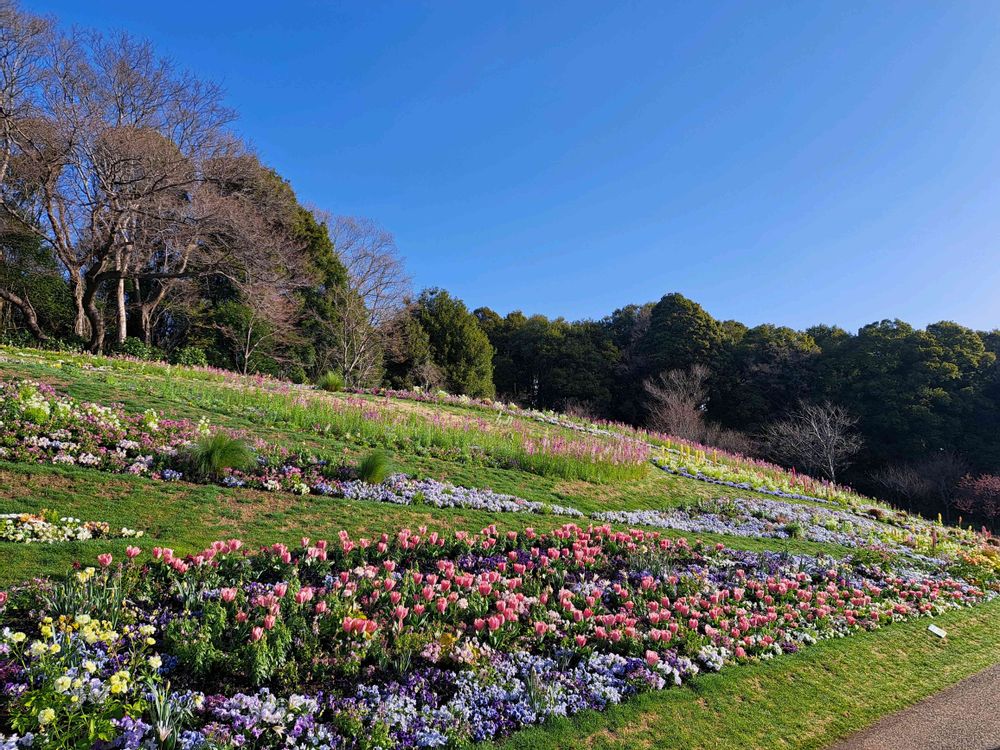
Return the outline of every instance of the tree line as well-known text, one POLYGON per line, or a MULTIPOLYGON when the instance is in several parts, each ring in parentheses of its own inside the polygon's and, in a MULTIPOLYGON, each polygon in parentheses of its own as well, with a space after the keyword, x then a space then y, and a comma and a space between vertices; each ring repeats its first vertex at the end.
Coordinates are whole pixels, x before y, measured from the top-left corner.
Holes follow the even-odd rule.
POLYGON ((736 321, 719 321, 680 294, 622 308, 599 320, 572 321, 469 307, 442 289, 414 293, 392 234, 370 219, 339 216, 300 203, 292 187, 237 135, 220 89, 158 56, 150 44, 126 35, 61 29, 53 20, 27 13, 8 0, 0 0, 0 331, 6 339, 280 375, 302 383, 334 372, 350 386, 439 389, 641 425, 841 479, 924 512, 962 513, 992 521, 1000 516, 998 423, 1000 418, 999 332, 978 332, 948 321, 918 329, 900 320, 874 322, 853 333, 823 324, 803 331, 767 324, 750 328, 736 321))

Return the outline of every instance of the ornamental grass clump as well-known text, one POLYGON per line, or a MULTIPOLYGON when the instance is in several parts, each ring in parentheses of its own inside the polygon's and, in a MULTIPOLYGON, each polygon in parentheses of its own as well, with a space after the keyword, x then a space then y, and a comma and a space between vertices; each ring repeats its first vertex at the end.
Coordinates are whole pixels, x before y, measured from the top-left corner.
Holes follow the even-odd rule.
POLYGON ((240 470, 248 469, 255 461, 255 455, 246 443, 223 432, 216 433, 200 437, 187 451, 186 458, 190 472, 197 477, 207 479, 218 479, 227 469, 240 470))
POLYGON ((346 382, 343 374, 336 371, 328 371, 317 379, 316 384, 319 389, 330 392, 339 392, 344 390, 346 386, 346 382))
POLYGON ((367 483, 374 484, 381 484, 388 477, 390 469, 388 458, 384 452, 379 450, 374 450, 367 454, 360 462, 357 469, 359 479, 367 483))

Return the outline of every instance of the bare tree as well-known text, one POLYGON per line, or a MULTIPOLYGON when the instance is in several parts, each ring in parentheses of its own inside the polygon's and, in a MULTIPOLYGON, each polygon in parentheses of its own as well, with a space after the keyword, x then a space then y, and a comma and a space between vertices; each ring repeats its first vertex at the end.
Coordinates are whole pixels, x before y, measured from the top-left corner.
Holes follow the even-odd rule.
POLYGON ((700 440, 704 432, 704 412, 707 405, 709 368, 698 363, 687 370, 674 370, 662 373, 655 378, 647 379, 643 384, 649 402, 650 425, 656 429, 678 437, 690 440, 700 440))
POLYGON ((890 464, 874 473, 872 477, 875 482, 888 493, 891 498, 902 501, 909 512, 915 505, 928 498, 932 491, 931 480, 915 466, 907 464, 890 464))
POLYGON ((347 384, 351 386, 366 386, 374 384, 379 380, 382 370, 383 349, 380 332, 371 325, 370 312, 365 305, 362 297, 351 288, 347 287, 332 291, 336 301, 337 311, 335 319, 319 321, 328 332, 327 344, 318 354, 319 364, 325 369, 337 369, 343 374, 347 384))
MULTIPOLYGON (((52 25, 50 20, 21 13, 15 5, 7 0, 0 0, 0 187, 10 181, 11 167, 17 156, 19 142, 23 139, 22 124, 35 118, 37 114, 28 93, 36 89, 42 81, 44 52, 51 37, 52 25)), ((23 268, 20 254, 9 252, 5 249, 0 255, 1 275, 6 282, 0 288, 0 300, 18 310, 27 328, 39 339, 46 339, 27 290, 14 282, 28 269, 23 268)), ((5 221, 4 212, 0 211, 0 233, 21 235, 26 230, 17 222, 5 221)), ((27 196, 13 196, 21 203, 27 202, 27 196)))
POLYGON ((376 381, 381 373, 384 344, 382 330, 403 307, 410 285, 403 262, 391 234, 369 219, 339 216, 316 212, 318 220, 326 225, 335 250, 345 267, 348 277, 346 286, 328 290, 338 313, 332 318, 317 316, 315 322, 325 333, 321 338, 328 344, 317 353, 318 364, 321 369, 339 369, 350 385, 369 385, 376 381))
MULTIPOLYGON (((149 264, 150 247, 142 243, 153 225, 188 229, 204 218, 186 204, 204 181, 206 163, 237 152, 239 146, 223 129, 233 114, 221 105, 221 90, 174 68, 170 62, 157 57, 149 44, 123 34, 111 37, 75 32, 62 35, 8 3, 0 7, 4 15, 0 79, 0 131, 3 151, 0 155, 0 222, 33 232, 57 257, 72 288, 76 309, 75 332, 89 338, 92 351, 102 348, 106 329, 101 298, 105 284, 113 285, 120 339, 126 335, 125 282, 187 277, 191 272, 188 264, 149 264)), ((207 246, 196 242, 188 245, 192 254, 207 246)))
POLYGON ((673 436, 747 455, 755 453, 756 445, 749 436, 708 421, 705 417, 708 400, 708 380, 711 374, 710 368, 697 364, 686 370, 675 370, 662 373, 657 377, 645 380, 643 386, 648 398, 650 426, 673 436))
POLYGON ((840 406, 825 402, 821 404, 803 403, 784 420, 771 424, 765 429, 764 442, 772 456, 784 462, 800 466, 810 471, 818 471, 832 481, 836 481, 837 473, 850 465, 851 460, 861 449, 863 442, 854 430, 858 420, 840 406))
POLYGON ((404 300, 411 290, 411 281, 406 273, 403 259, 400 255, 392 234, 370 219, 343 216, 329 217, 321 214, 320 218, 326 224, 336 251, 347 270, 351 288, 361 298, 367 311, 370 325, 374 328, 380 328, 403 307, 404 300))

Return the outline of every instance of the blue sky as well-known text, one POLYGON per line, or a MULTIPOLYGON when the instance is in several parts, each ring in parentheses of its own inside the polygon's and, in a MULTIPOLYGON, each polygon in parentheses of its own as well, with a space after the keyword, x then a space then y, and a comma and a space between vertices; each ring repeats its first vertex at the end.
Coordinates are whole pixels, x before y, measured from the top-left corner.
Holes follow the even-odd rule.
POLYGON ((661 2, 296 2, 24 0, 26 7, 86 27, 131 30, 192 71, 221 83, 241 116, 237 126, 270 165, 291 181, 302 201, 339 213, 372 217, 394 232, 417 287, 442 286, 476 306, 587 319, 677 290, 701 303, 716 317, 803 327, 823 321, 849 327, 896 316, 920 325, 947 318, 981 329, 1000 328, 1000 4, 982 1, 669 3, 661 2))

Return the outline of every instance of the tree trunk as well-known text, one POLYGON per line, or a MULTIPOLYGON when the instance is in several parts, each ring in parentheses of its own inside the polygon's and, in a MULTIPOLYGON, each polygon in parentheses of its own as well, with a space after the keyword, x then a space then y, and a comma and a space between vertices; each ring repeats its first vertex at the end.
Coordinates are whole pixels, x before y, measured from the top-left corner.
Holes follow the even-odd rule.
POLYGON ((0 298, 17 308, 20 312, 29 331, 40 341, 45 341, 48 337, 41 328, 38 322, 37 316, 30 302, 27 298, 23 298, 7 290, 0 289, 0 298))
POLYGON ((82 301, 86 316, 89 323, 90 333, 88 349, 92 354, 100 354, 103 348, 106 330, 103 313, 96 303, 96 296, 101 284, 88 276, 86 286, 82 301))
POLYGON ((86 312, 84 303, 85 291, 85 286, 82 279, 79 275, 75 274, 71 276, 74 295, 75 310, 74 333, 81 338, 87 338, 91 333, 86 312))
POLYGON ((153 323, 153 317, 154 307, 143 303, 140 308, 140 323, 144 342, 148 345, 152 345, 153 323))
POLYGON ((117 308, 117 320, 118 324, 117 337, 118 344, 123 344, 127 337, 127 316, 125 292, 125 278, 119 278, 117 282, 116 294, 117 308))

